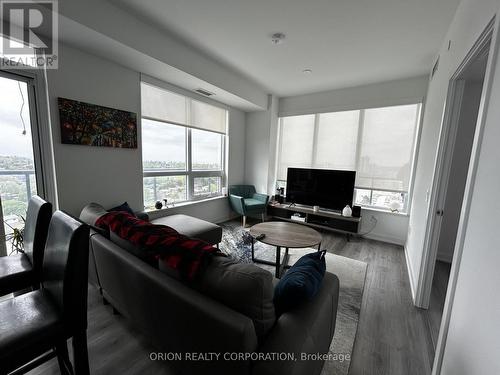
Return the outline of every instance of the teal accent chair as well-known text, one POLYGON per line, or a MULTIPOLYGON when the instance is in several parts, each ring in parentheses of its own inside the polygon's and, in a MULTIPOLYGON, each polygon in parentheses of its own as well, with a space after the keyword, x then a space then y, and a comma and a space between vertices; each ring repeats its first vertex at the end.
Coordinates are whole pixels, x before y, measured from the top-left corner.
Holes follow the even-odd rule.
POLYGON ((264 221, 267 204, 269 200, 269 196, 268 195, 256 193, 256 188, 252 185, 231 185, 228 190, 229 194, 229 199, 232 209, 242 216, 243 220, 243 227, 246 227, 246 217, 249 215, 261 215, 262 221, 264 221))

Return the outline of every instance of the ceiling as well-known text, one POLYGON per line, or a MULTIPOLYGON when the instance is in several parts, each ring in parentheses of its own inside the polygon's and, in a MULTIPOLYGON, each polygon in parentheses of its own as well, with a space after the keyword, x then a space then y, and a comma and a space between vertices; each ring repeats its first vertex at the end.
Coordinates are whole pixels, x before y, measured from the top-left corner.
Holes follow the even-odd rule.
POLYGON ((268 91, 279 96, 290 96, 411 77, 429 73, 460 0, 228 0, 109 0, 116 5, 124 8, 138 17, 174 35, 220 62, 233 68, 262 86, 268 91), (270 36, 276 32, 282 32, 287 36, 283 44, 273 45, 270 36), (305 74, 301 71, 307 68, 312 69, 312 74, 305 74))

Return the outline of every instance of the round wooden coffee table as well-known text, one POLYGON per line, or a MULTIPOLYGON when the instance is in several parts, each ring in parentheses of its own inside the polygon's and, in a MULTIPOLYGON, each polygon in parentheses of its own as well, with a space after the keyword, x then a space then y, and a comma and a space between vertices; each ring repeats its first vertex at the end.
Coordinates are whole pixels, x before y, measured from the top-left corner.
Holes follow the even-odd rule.
POLYGON ((280 278, 284 268, 288 266, 289 254, 288 255, 289 248, 304 248, 316 246, 320 249, 322 237, 320 233, 313 229, 304 225, 286 222, 271 221, 257 224, 251 227, 249 232, 252 238, 252 261, 275 266, 275 277, 280 278), (269 245, 276 246, 276 263, 260 259, 254 258, 254 242, 255 238, 261 242, 269 245), (285 255, 282 263, 281 261, 281 248, 285 247, 285 255), (264 238, 257 238, 263 234, 264 238))

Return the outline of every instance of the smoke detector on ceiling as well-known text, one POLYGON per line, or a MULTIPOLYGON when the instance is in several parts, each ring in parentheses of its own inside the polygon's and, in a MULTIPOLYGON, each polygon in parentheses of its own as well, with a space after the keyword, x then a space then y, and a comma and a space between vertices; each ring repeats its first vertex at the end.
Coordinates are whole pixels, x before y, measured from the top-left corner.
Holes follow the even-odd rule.
POLYGON ((285 38, 286 37, 284 33, 278 32, 273 34, 272 33, 271 40, 273 44, 279 44, 283 43, 283 42, 285 38))
POLYGON ((199 89, 195 89, 194 91, 200 94, 208 97, 211 96, 215 95, 215 93, 209 91, 201 88, 197 88, 199 89))

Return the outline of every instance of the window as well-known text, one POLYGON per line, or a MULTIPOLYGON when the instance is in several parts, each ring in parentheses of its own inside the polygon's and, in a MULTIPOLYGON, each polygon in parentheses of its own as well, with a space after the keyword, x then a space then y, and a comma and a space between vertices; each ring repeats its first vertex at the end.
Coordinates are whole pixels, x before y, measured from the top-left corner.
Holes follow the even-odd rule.
POLYGON ((277 173, 277 187, 285 186, 287 167, 299 167, 350 170, 356 170, 356 186, 353 200, 355 204, 402 212, 407 212, 408 198, 414 152, 417 126, 419 119, 421 104, 399 106, 298 116, 282 117, 280 121, 277 173))
POLYGON ((27 77, 7 72, 1 71, 0 78, 0 89, 5 96, 0 103, 0 235, 0 256, 9 255, 18 251, 14 239, 14 231, 23 228, 29 199, 35 194, 44 195, 40 164, 41 160, 37 136, 37 120, 32 117, 34 106, 34 81, 27 77))
POLYGON ((228 113, 224 109, 188 98, 142 82, 141 86, 142 100, 142 137, 144 205, 146 209, 154 209, 155 202, 167 200, 167 203, 176 203, 204 199, 221 195, 222 189, 226 181, 225 172, 226 131, 228 113))

